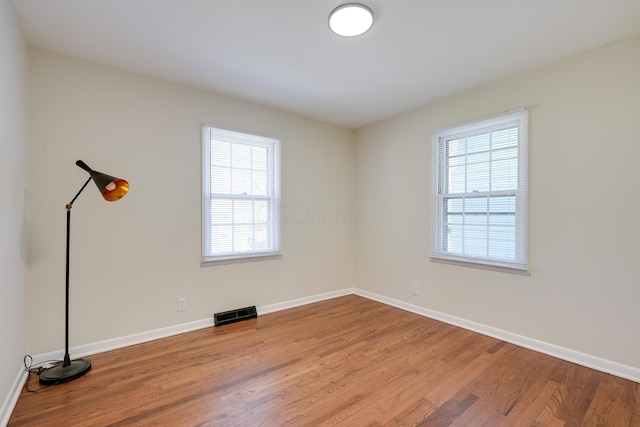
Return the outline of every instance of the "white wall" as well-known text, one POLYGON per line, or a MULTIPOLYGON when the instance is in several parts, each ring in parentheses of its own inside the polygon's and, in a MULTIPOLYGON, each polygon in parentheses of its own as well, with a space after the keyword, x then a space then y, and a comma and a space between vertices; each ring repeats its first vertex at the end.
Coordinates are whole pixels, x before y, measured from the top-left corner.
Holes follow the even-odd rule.
POLYGON ((129 180, 131 187, 128 196, 112 204, 102 200, 92 183, 81 195, 72 209, 71 248, 71 347, 207 318, 215 312, 251 305, 261 306, 352 287, 354 283, 354 226, 348 215, 354 199, 354 177, 355 149, 353 132, 246 102, 220 96, 37 49, 31 49, 31 129, 29 215, 29 241, 30 249, 28 350, 36 354, 63 349, 65 207, 88 175, 73 163, 80 158, 96 170, 129 180), (200 204, 201 124, 205 122, 244 131, 279 137, 282 141, 283 255, 280 259, 200 267, 200 204), (187 311, 176 312, 177 298, 187 298, 187 311))
MULTIPOLYGON (((0 403, 4 411, 10 403, 6 401, 22 365, 22 359, 26 352, 26 287, 27 255, 26 218, 27 165, 27 89, 28 47, 22 36, 11 5, 7 0, 0 0, 0 184, 0 285, 0 341, 2 348, 0 352, 0 403)), ((2 424, 2 412, 0 412, 0 424, 2 424)))
POLYGON ((640 241, 640 167, 640 35, 450 98, 359 130, 356 136, 356 184, 357 204, 363 212, 378 212, 357 223, 357 283, 359 288, 464 319, 634 367, 640 367, 640 341, 637 336, 640 323, 640 280, 637 269, 640 241), (530 198, 529 221, 530 277, 430 262, 431 135, 436 129, 520 107, 530 107, 530 198), (420 286, 420 296, 412 297, 409 288, 414 282, 420 286))

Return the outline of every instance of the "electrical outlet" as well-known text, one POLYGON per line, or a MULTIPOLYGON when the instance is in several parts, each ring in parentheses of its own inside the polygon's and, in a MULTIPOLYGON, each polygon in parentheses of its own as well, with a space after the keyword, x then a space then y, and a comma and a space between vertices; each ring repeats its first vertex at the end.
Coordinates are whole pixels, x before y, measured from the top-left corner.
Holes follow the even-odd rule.
POLYGON ((177 311, 185 311, 186 309, 186 298, 179 298, 177 301, 177 311))
POLYGON ((419 286, 417 284, 413 284, 411 287, 413 297, 414 296, 418 296, 419 294, 419 286))

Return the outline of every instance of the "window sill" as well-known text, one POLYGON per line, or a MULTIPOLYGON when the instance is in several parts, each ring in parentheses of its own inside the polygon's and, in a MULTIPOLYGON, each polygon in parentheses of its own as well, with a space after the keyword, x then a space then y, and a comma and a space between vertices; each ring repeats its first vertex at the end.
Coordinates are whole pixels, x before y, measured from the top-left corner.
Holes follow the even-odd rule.
POLYGON ((531 276, 527 266, 523 266, 523 267, 495 262, 470 258, 449 257, 437 255, 431 255, 429 259, 433 262, 481 269, 521 275, 526 276, 531 276))
POLYGON ((204 259, 201 262, 201 267, 205 267, 217 265, 221 265, 260 261, 278 259, 282 258, 282 252, 265 252, 263 253, 258 253, 239 255, 235 255, 223 257, 204 259))

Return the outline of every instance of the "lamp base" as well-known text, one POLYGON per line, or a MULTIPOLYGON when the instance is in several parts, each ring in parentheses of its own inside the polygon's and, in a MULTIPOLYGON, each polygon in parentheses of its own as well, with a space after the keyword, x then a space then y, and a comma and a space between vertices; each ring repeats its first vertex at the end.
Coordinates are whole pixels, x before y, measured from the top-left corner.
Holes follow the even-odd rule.
POLYGON ((70 362, 69 366, 58 365, 44 371, 40 375, 40 383, 44 385, 53 385, 70 381, 75 379, 83 375, 91 369, 91 361, 84 359, 78 359, 70 362))

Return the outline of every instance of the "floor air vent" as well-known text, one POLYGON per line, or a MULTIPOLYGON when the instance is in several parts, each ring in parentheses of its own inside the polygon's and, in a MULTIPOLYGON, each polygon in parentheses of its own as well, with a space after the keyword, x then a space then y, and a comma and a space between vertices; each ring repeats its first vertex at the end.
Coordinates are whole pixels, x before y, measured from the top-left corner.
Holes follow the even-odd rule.
POLYGON ((250 307, 242 308, 224 312, 214 314, 214 326, 220 326, 245 320, 257 317, 257 311, 255 305, 250 307))

